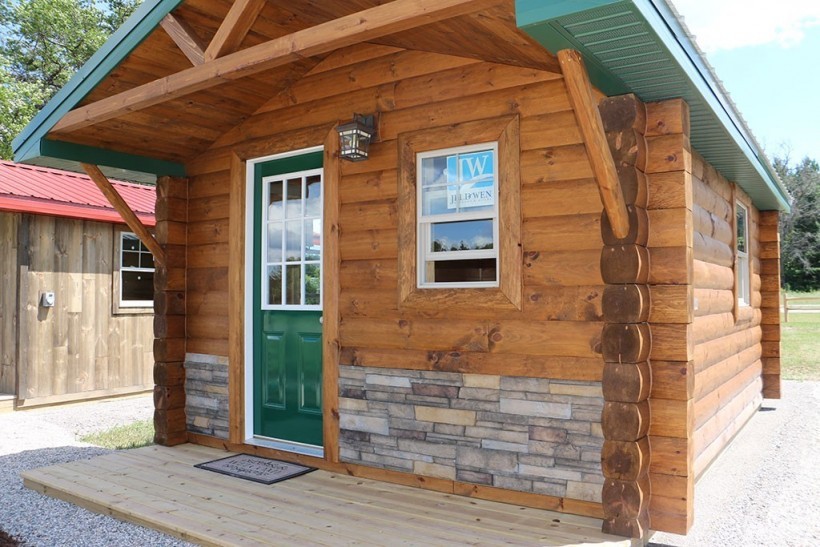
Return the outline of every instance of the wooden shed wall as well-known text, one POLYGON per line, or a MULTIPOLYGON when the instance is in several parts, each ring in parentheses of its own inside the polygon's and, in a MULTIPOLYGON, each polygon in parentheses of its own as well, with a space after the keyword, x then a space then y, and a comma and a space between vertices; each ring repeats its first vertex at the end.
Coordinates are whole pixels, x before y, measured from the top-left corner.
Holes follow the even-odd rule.
POLYGON ((0 394, 16 394, 16 364, 18 311, 17 302, 17 229, 20 219, 20 214, 0 212, 0 394))
POLYGON ((694 253, 694 295, 696 302, 693 334, 695 346, 694 355, 694 432, 693 439, 695 475, 699 476, 753 414, 762 402, 761 272, 759 227, 760 215, 743 191, 716 172, 712 166, 696 156, 693 165, 694 224, 695 230, 694 253), (749 259, 751 278, 751 305, 738 307, 736 318, 733 311, 735 301, 734 244, 734 204, 735 198, 749 208, 749 259))
POLYGON ((341 264, 340 297, 342 364, 445 370, 600 381, 602 368, 600 350, 602 281, 599 267, 601 206, 597 188, 562 79, 557 74, 442 55, 365 45, 337 53, 216 143, 212 151, 188 165, 191 178, 188 214, 188 352, 227 356, 228 188, 231 152, 247 158, 319 144, 336 123, 350 118, 353 112, 380 112, 379 137, 367 162, 342 164, 340 187, 341 264), (399 312, 397 295, 397 198, 398 176, 397 136, 402 133, 482 119, 519 115, 520 125, 524 270, 524 311, 454 310, 399 312))
MULTIPOLYGON (((4 215, 17 217, 17 270, 19 322, 17 336, 17 387, 18 405, 43 404, 150 389, 152 383, 153 349, 152 313, 112 314, 112 276, 116 226, 108 223, 28 214, 4 215), (39 302, 41 291, 54 291, 56 305, 52 308, 40 307, 39 302)), ((4 293, 10 287, 4 284, 4 293)))

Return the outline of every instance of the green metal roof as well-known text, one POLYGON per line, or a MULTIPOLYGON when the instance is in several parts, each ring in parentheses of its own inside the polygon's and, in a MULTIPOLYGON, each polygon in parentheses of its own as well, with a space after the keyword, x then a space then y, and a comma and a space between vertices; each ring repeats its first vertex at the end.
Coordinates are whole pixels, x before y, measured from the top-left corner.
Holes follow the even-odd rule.
POLYGON ((118 65, 148 36, 165 16, 180 4, 183 0, 146 0, 133 14, 47 104, 12 143, 15 161, 19 162, 83 172, 78 162, 96 163, 110 177, 147 182, 152 182, 156 175, 184 176, 185 170, 182 164, 115 151, 46 139, 49 131, 66 113, 74 108, 118 65))
POLYGON ((778 177, 705 60, 672 8, 664 0, 516 0, 517 25, 552 52, 567 48, 578 50, 583 56, 593 83, 607 95, 634 93, 646 102, 682 97, 689 104, 691 127, 690 140, 693 148, 730 180, 738 183, 750 196, 757 207, 763 210, 789 210, 789 196, 778 177))

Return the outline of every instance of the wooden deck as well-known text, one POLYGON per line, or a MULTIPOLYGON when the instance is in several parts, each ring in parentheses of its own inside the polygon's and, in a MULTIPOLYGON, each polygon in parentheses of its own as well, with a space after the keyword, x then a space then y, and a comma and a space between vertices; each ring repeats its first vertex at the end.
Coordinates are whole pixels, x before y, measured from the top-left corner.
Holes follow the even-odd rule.
POLYGON ((601 533, 601 520, 445 494, 320 471, 268 486, 195 468, 195 464, 230 455, 224 451, 188 444, 172 448, 154 446, 119 452, 97 458, 33 470, 23 474, 26 487, 120 519, 138 523, 190 541, 211 545, 480 545, 503 544, 528 545, 590 545, 629 546, 631 541, 601 533))

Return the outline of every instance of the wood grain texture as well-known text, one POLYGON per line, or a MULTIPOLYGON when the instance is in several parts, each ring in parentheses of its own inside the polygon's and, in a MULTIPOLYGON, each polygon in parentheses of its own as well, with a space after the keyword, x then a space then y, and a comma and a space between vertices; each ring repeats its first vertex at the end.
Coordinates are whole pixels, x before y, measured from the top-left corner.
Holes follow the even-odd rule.
POLYGON ((615 165, 606 138, 600 114, 592 99, 591 86, 582 58, 578 52, 573 50, 562 50, 558 52, 558 57, 569 95, 599 187, 602 202, 614 234, 619 238, 625 238, 629 231, 629 221, 623 194, 615 165))
POLYGON ((229 353, 228 357, 229 371, 228 387, 229 391, 229 438, 231 442, 240 443, 245 439, 245 394, 244 389, 245 383, 245 253, 246 165, 242 158, 234 154, 231 158, 230 182, 229 227, 228 294, 227 305, 229 353))
POLYGON ((227 14, 214 35, 204 53, 204 61, 208 62, 237 50, 261 11, 265 4, 265 0, 235 0, 227 14))
POLYGON ((178 15, 173 13, 169 13, 161 20, 160 24, 174 42, 191 62, 195 66, 202 64, 205 60, 204 53, 206 45, 193 28, 189 25, 185 19, 178 15))

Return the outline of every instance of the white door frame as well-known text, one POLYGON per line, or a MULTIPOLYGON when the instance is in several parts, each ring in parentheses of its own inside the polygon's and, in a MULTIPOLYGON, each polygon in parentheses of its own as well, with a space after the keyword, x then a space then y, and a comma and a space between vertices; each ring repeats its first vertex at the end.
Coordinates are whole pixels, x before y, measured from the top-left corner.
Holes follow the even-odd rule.
MULTIPOLYGON (((244 327, 244 404, 245 412, 244 419, 245 429, 244 433, 245 443, 324 458, 324 448, 296 443, 255 437, 254 432, 253 346, 253 313, 254 309, 253 292, 254 275, 258 274, 253 267, 253 254, 257 242, 254 237, 254 182, 256 165, 270 161, 324 151, 324 146, 317 146, 246 160, 245 240, 244 327)), ((322 198, 324 201, 324 187, 322 188, 322 198)))

